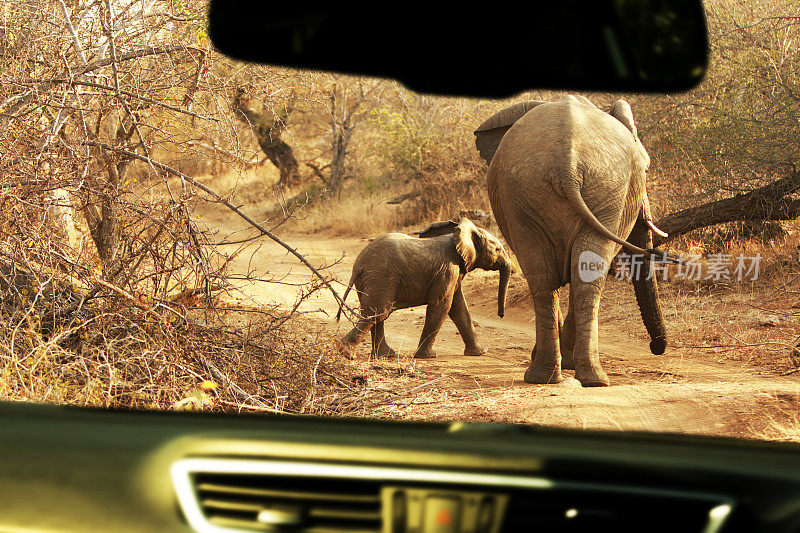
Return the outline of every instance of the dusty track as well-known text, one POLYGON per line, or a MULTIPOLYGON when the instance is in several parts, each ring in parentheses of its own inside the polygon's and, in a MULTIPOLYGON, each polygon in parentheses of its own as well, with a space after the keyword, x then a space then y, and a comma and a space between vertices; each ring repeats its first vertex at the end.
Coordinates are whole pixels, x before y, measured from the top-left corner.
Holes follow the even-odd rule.
MULTIPOLYGON (((670 347, 664 356, 650 355, 631 291, 624 315, 600 322, 600 358, 612 381, 611 387, 583 389, 572 377, 560 385, 536 386, 521 381, 534 341, 533 315, 522 278, 513 279, 512 301, 503 319, 496 317, 496 273, 473 273, 463 283, 480 341, 490 351, 483 357, 462 357, 463 344, 452 322, 446 322, 435 343, 438 359, 417 361, 410 358, 421 330, 425 307, 395 312, 385 324, 388 343, 400 353, 397 360, 368 361, 369 345, 363 342, 354 364, 375 391, 385 391, 380 402, 367 403, 362 415, 404 419, 498 421, 583 428, 635 430, 705 434, 763 438, 777 424, 786 423, 787 407, 795 403, 800 391, 800 378, 776 375, 695 350, 670 347)), ((282 236, 316 265, 342 261, 326 270, 346 284, 352 262, 367 240, 313 235, 286 235, 282 236)), ((266 271, 286 282, 302 283, 312 279, 310 274, 296 259, 267 239, 262 239, 258 250, 240 255, 237 267, 266 271)), ((330 293, 319 291, 300 307, 307 312, 320 308, 321 335, 341 335, 351 326, 346 320, 337 325, 333 319, 337 307, 330 293)), ((275 284, 257 286, 242 284, 241 291, 254 303, 292 304, 296 299, 296 286, 275 284)), ((221 219, 211 220, 218 228, 226 225, 221 219)), ((358 305, 352 292, 348 302, 358 305)))

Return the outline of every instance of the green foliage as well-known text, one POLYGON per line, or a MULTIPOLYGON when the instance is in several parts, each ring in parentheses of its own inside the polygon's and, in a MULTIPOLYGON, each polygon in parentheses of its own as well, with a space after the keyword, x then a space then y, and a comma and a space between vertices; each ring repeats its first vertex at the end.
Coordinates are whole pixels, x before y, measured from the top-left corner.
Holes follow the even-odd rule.
POLYGON ((209 24, 207 17, 203 17, 201 21, 197 23, 194 29, 194 37, 197 44, 202 46, 209 38, 208 36, 209 24))
POLYGON ((381 193, 386 190, 390 183, 390 177, 385 175, 373 175, 369 174, 362 177, 361 182, 361 190, 364 196, 371 197, 381 193))
POLYGON ((372 155, 377 156, 382 163, 398 171, 418 171, 423 164, 433 141, 433 132, 424 130, 411 118, 390 107, 382 107, 371 110, 369 119, 371 124, 381 132, 381 139, 372 149, 372 155))

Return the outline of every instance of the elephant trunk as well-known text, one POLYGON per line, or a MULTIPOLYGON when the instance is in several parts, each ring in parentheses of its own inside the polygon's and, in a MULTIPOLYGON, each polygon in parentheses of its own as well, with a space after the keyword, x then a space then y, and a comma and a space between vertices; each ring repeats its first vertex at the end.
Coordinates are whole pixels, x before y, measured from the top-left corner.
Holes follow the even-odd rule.
POLYGON ((498 316, 502 318, 504 315, 506 295, 511 273, 511 268, 507 261, 504 261, 499 270, 500 275, 498 297, 498 316))
MULTIPOLYGON (((667 344, 665 324, 659 300, 656 276, 652 271, 651 260, 645 257, 641 262, 637 261, 636 266, 640 268, 631 268, 633 286, 644 324, 651 339, 650 348, 653 354, 660 355, 664 353, 667 344)), ((652 236, 644 219, 640 216, 637 220, 629 238, 631 243, 644 248, 652 248, 652 236)))

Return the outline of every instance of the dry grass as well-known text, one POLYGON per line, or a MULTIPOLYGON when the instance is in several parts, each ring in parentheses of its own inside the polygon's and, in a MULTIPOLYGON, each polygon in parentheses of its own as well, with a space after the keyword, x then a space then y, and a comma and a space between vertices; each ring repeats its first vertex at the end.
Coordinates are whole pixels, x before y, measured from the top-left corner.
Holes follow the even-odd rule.
POLYGON ((301 188, 280 190, 276 188, 278 177, 277 169, 267 164, 261 169, 252 169, 242 172, 230 172, 216 176, 203 176, 200 180, 258 219, 270 221, 270 225, 278 224, 290 232, 306 233, 327 232, 338 235, 375 236, 400 229, 403 225, 399 206, 385 203, 398 194, 395 190, 382 187, 365 187, 363 182, 351 183, 338 198, 325 198, 323 185, 311 183, 301 188))
MULTIPOLYGON (((798 320, 800 316, 800 258, 797 253, 800 240, 796 222, 788 223, 788 238, 764 243, 753 239, 732 241, 723 252, 735 258, 741 254, 746 257, 761 256, 758 280, 721 280, 717 282, 680 280, 662 284, 668 299, 673 302, 671 326, 676 330, 672 338, 680 338, 683 345, 718 354, 722 357, 741 361, 749 365, 766 366, 777 372, 792 372, 800 363, 791 354, 800 339, 798 320)), ((706 251, 696 242, 692 254, 706 251)))
MULTIPOLYGON (((390 359, 370 358, 369 351, 362 346, 359 350, 359 355, 351 364, 358 381, 363 384, 363 388, 357 393, 337 399, 337 405, 347 408, 350 414, 364 417, 403 420, 413 419, 451 421, 453 416, 450 408, 453 402, 460 402, 470 400, 485 399, 486 391, 469 389, 460 391, 459 385, 452 377, 435 370, 427 370, 425 365, 417 365, 418 361, 409 356, 400 356, 390 359), (431 411, 421 418, 415 412, 421 406, 430 406, 431 411), (438 413, 437 406, 446 406, 447 414, 438 413)), ((481 420, 481 417, 472 417, 466 414, 457 415, 459 419, 481 420)))
MULTIPOLYGON (((276 201, 275 188, 279 178, 279 170, 268 162, 262 165, 240 170, 233 169, 214 175, 202 175, 197 179, 233 203, 257 206, 276 201)), ((172 179, 173 184, 179 180, 172 179)))
POLYGON ((400 219, 397 206, 386 204, 386 200, 392 197, 392 194, 343 194, 340 198, 314 203, 301 208, 294 212, 292 219, 286 225, 287 229, 305 233, 324 231, 339 235, 376 236, 400 229, 400 219))

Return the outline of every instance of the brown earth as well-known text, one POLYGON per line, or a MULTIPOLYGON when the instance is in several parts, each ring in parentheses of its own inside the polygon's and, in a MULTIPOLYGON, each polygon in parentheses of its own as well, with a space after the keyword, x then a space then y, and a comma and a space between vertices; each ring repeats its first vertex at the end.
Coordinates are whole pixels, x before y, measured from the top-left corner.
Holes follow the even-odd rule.
MULTIPOLYGON (((463 357, 463 344, 453 324, 448 321, 438 335, 435 347, 439 357, 431 360, 415 360, 411 357, 422 328, 425 307, 396 311, 386 322, 387 341, 400 355, 394 360, 369 360, 368 338, 361 346, 353 364, 361 389, 341 402, 362 416, 398 419, 503 422, 582 428, 669 432, 799 440, 800 424, 795 416, 800 390, 798 374, 747 356, 746 348, 731 351, 724 343, 697 348, 697 329, 719 320, 719 310, 708 308, 708 315, 686 313, 686 302, 667 287, 664 293, 664 307, 672 340, 665 355, 652 356, 629 284, 609 279, 601 306, 600 341, 601 360, 613 383, 609 388, 583 388, 571 377, 558 385, 530 385, 521 381, 534 343, 533 312, 523 277, 514 276, 505 318, 496 317, 497 273, 473 272, 463 281, 479 340, 490 351, 482 357, 463 357)), ((252 268, 280 279, 282 284, 241 284, 242 296, 252 304, 293 304, 297 298, 297 285, 311 280, 313 275, 292 256, 267 238, 259 239, 257 248, 237 256, 237 268, 252 268)), ((298 234, 281 236, 315 265, 332 265, 324 270, 346 285, 353 259, 369 240, 350 237, 298 234)), ((336 303, 329 291, 318 291, 299 307, 318 317, 318 326, 307 333, 331 339, 345 333, 351 325, 345 320, 335 323, 336 303)), ((210 227, 228 231, 241 228, 229 213, 208 213, 205 218, 210 227)), ((347 302, 356 307, 357 301, 352 292, 347 302)))

